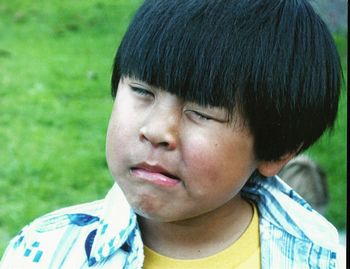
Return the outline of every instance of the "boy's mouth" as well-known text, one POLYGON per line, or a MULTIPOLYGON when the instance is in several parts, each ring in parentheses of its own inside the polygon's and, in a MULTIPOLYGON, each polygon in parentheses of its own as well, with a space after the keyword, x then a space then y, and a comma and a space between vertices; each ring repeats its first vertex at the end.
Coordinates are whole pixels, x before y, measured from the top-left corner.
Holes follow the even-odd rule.
POLYGON ((142 163, 135 166, 136 167, 131 167, 130 171, 132 175, 150 182, 154 183, 158 185, 169 186, 173 186, 177 185, 180 181, 180 179, 175 175, 171 173, 167 170, 161 166, 157 165, 151 165, 146 163, 142 163))

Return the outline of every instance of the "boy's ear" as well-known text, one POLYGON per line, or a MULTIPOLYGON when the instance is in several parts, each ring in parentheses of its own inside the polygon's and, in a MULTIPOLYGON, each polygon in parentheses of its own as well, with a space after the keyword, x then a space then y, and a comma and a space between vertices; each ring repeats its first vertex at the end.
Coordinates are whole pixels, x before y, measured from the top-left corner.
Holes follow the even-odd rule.
POLYGON ((262 174, 263 176, 270 177, 276 175, 283 167, 286 163, 290 161, 296 154, 296 152, 291 152, 293 153, 288 153, 284 155, 279 159, 274 161, 262 161, 259 163, 257 168, 261 175, 262 174))

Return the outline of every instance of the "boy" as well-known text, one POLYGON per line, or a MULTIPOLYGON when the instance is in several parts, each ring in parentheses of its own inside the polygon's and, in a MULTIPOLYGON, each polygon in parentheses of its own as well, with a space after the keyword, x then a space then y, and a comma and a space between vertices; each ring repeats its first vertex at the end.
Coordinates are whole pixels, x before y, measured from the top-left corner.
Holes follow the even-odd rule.
POLYGON ((3 258, 2 268, 276 268, 334 268, 336 264, 337 232, 330 224, 275 175, 292 157, 306 149, 318 139, 326 129, 332 127, 336 117, 340 87, 340 65, 336 49, 327 28, 306 0, 190 0, 146 0, 135 16, 118 50, 114 63, 112 79, 112 94, 115 100, 107 134, 106 151, 108 166, 116 182, 104 200, 59 210, 38 219, 23 229, 11 242, 3 258))

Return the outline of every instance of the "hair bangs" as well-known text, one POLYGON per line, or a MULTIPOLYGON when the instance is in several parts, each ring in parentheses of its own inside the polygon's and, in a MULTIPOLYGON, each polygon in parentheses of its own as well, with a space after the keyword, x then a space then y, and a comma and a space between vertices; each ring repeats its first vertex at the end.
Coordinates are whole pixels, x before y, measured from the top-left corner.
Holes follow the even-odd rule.
POLYGON ((232 59, 232 50, 227 37, 223 34, 225 22, 225 13, 218 16, 215 10, 215 0, 198 7, 198 0, 194 12, 189 12, 191 3, 173 1, 175 3, 162 6, 159 2, 156 9, 153 5, 148 5, 147 1, 135 16, 118 50, 115 61, 115 70, 112 80, 112 93, 115 97, 119 80, 123 76, 134 77, 156 87, 161 88, 187 101, 196 103, 205 106, 211 106, 225 108, 231 115, 236 109, 236 83, 242 75, 232 70, 234 63, 227 63, 228 59, 232 59))

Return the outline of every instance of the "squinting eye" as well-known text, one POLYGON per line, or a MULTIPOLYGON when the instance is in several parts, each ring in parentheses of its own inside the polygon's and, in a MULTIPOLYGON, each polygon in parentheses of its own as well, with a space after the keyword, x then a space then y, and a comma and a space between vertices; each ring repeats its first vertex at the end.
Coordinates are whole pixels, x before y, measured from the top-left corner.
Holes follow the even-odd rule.
POLYGON ((192 114, 193 112, 195 116, 201 120, 205 120, 207 121, 211 120, 213 120, 215 119, 207 115, 200 113, 196 111, 191 110, 192 114))
POLYGON ((130 86, 131 90, 137 94, 143 96, 149 96, 153 97, 154 95, 153 93, 145 89, 133 86, 130 86))

